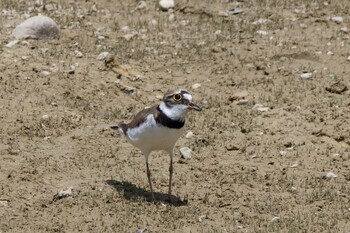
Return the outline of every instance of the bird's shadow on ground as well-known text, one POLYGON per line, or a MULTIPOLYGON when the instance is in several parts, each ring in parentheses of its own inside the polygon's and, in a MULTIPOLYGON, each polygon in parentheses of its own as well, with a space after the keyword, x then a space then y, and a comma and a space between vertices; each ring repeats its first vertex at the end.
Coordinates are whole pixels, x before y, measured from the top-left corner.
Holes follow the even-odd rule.
POLYGON ((152 199, 152 193, 144 189, 140 188, 133 184, 129 182, 125 181, 107 180, 106 183, 115 189, 120 193, 128 200, 136 201, 139 200, 144 200, 148 202, 159 203, 166 203, 173 206, 180 206, 187 205, 188 201, 186 199, 182 200, 178 197, 171 195, 171 200, 169 200, 169 198, 168 194, 161 193, 157 192, 154 192, 154 196, 155 200, 152 199))

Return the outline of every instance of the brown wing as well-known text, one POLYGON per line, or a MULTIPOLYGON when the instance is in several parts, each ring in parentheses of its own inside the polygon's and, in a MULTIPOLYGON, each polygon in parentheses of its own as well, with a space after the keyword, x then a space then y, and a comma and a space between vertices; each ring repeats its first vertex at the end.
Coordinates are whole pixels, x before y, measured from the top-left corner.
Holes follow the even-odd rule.
POLYGON ((141 124, 146 121, 148 115, 153 114, 156 116, 158 111, 157 109, 158 105, 156 105, 149 108, 143 110, 137 113, 133 120, 129 123, 127 125, 128 128, 132 128, 137 127, 141 124))

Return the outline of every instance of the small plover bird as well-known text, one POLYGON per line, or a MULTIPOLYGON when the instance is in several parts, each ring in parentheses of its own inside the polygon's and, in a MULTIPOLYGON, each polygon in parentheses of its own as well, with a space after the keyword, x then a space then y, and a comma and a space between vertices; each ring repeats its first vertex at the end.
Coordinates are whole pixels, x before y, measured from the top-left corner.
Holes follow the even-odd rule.
POLYGON ((187 91, 180 89, 172 89, 165 93, 163 98, 160 104, 154 106, 143 110, 138 113, 131 122, 127 124, 121 123, 110 128, 118 130, 121 134, 125 135, 128 141, 133 145, 141 150, 145 158, 147 175, 150 188, 153 200, 154 200, 153 190, 151 180, 151 174, 148 162, 151 151, 163 150, 169 153, 170 158, 169 175, 169 185, 168 194, 171 199, 171 189, 172 183, 174 146, 179 138, 183 133, 185 129, 185 120, 187 113, 191 110, 201 111, 200 107, 192 101, 192 95, 187 91))

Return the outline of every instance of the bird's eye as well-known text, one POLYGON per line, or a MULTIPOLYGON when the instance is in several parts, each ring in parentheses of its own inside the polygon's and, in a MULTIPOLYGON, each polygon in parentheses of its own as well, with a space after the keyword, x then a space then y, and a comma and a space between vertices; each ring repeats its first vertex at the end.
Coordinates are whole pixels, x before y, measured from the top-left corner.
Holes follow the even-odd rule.
POLYGON ((179 94, 174 94, 173 97, 174 100, 177 101, 177 102, 182 100, 182 96, 179 94))

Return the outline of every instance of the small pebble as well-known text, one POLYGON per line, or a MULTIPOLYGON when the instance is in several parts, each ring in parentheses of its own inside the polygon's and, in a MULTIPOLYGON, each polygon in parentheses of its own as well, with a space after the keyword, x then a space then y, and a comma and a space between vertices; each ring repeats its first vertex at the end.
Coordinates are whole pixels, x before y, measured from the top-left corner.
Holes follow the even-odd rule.
POLYGON ((19 42, 18 40, 15 40, 11 41, 5 45, 5 47, 10 48, 11 48, 19 42))
POLYGON ((182 158, 185 159, 191 159, 192 153, 191 149, 187 147, 184 147, 180 149, 180 153, 182 158))
POLYGON ((297 162, 293 163, 291 166, 290 164, 290 168, 295 168, 299 166, 299 164, 300 163, 297 162))
POLYGON ((279 152, 281 156, 286 156, 287 155, 287 151, 283 151, 283 150, 279 152))
POLYGON ((44 76, 47 76, 51 74, 49 71, 44 70, 45 71, 43 71, 40 73, 44 76))
POLYGON ((331 51, 329 51, 328 50, 327 55, 331 56, 335 54, 331 51))
POLYGON ((200 85, 202 84, 197 83, 196 83, 192 85, 192 89, 197 89, 202 86, 200 85))
POLYGON ((170 14, 168 18, 169 22, 173 22, 175 20, 175 16, 173 12, 172 14, 170 14))
POLYGON ((189 131, 185 136, 185 138, 189 139, 193 137, 194 135, 192 131, 189 131))
POLYGON ((238 101, 237 105, 244 105, 248 103, 248 100, 246 99, 242 99, 238 101))
POLYGON ((99 54, 96 59, 101 61, 106 59, 109 54, 109 52, 103 52, 99 54))
POLYGON ((48 120, 49 119, 49 115, 43 115, 42 118, 44 120, 48 120))
POLYGON ((331 20, 336 23, 338 23, 338 24, 343 22, 343 17, 339 16, 334 16, 330 18, 332 19, 331 20))
POLYGON ((259 104, 255 104, 252 109, 253 110, 255 110, 259 112, 266 112, 271 108, 265 107, 263 105, 259 104))
POLYGON ((148 6, 147 5, 145 1, 140 1, 136 8, 135 9, 135 10, 139 10, 144 9, 148 6))
POLYGON ((57 194, 54 195, 53 200, 54 201, 56 201, 60 199, 73 196, 73 188, 72 186, 64 190, 60 190, 57 194))
POLYGON ((257 20, 252 23, 253 25, 264 24, 268 22, 270 20, 261 18, 257 20))
POLYGON ((332 172, 327 172, 326 177, 332 179, 333 178, 337 178, 338 176, 332 172))
POLYGON ((166 11, 172 8, 174 8, 175 5, 174 0, 160 0, 159 2, 159 6, 161 10, 166 11))
POLYGON ((313 75, 313 73, 309 72, 304 72, 306 73, 302 73, 300 76, 300 78, 304 80, 307 79, 311 78, 313 75))
POLYGON ((267 36, 269 33, 267 31, 261 30, 256 31, 257 34, 261 36, 267 36))
POLYGON ((74 53, 75 57, 80 58, 84 57, 83 56, 82 52, 77 50, 75 50, 74 53))
POLYGON ((276 222, 280 220, 280 218, 278 217, 273 217, 271 220, 271 222, 276 222))

